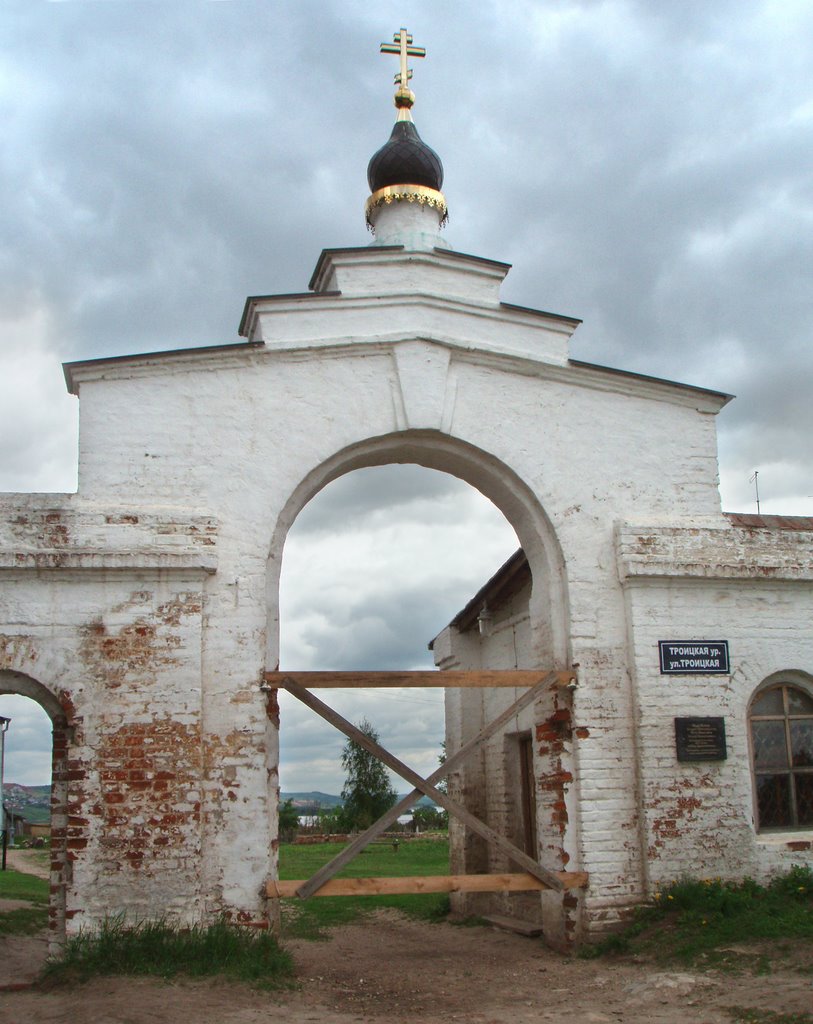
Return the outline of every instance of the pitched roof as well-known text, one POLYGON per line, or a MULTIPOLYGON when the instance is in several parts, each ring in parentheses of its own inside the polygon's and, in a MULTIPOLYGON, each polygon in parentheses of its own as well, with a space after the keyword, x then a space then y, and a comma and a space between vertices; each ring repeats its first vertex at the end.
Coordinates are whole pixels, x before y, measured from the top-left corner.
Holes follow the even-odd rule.
POLYGON ((777 515, 762 515, 743 513, 723 513, 726 518, 736 527, 752 529, 779 530, 808 531, 813 532, 813 517, 777 515))

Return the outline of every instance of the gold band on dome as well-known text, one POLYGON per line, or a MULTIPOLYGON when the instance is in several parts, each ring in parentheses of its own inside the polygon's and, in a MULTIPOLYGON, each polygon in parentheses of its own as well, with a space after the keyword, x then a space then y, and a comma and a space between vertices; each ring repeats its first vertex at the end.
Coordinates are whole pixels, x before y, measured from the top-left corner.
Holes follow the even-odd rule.
POLYGON ((441 226, 448 220, 448 214, 445 197, 440 191, 424 186, 408 184, 386 186, 371 194, 366 203, 365 212, 368 227, 372 228, 370 217, 372 210, 383 205, 389 205, 394 202, 404 202, 415 203, 437 209, 441 216, 441 226))

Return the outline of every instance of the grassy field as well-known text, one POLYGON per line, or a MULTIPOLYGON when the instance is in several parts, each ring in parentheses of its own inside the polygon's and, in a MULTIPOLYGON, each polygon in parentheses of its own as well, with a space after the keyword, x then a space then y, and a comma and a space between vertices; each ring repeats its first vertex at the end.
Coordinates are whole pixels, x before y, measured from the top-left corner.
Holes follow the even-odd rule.
POLYGON ((662 889, 650 904, 639 909, 633 922, 622 932, 581 951, 583 958, 615 954, 631 954, 665 962, 676 962, 693 966, 733 968, 743 967, 770 974, 772 962, 791 954, 799 965, 797 969, 813 974, 813 871, 805 867, 796 867, 763 886, 750 879, 739 882, 726 882, 719 879, 682 880, 662 889))
MULTIPOLYGON (((718 879, 683 880, 663 888, 649 904, 641 908, 625 931, 580 951, 583 957, 626 955, 664 963, 679 963, 696 967, 740 969, 769 973, 773 964, 790 960, 795 969, 813 975, 813 871, 800 866, 762 886, 751 880, 727 883, 718 879)), ((283 938, 325 939, 331 927, 353 922, 380 908, 392 908, 427 922, 443 920, 449 911, 447 894, 413 894, 360 897, 315 897, 305 901, 283 900, 283 938)), ((448 842, 444 839, 422 839, 400 842, 397 851, 386 841, 369 846, 341 872, 341 877, 448 875, 448 842)), ((48 883, 34 876, 10 870, 0 873, 0 898, 28 901, 30 906, 0 913, 0 935, 32 933, 46 926, 48 883)), ((280 851, 280 878, 306 879, 344 848, 341 843, 281 846, 280 851)), ((170 941, 169 934, 148 931, 133 940, 159 950, 170 941)), ((248 962, 267 962, 272 950, 248 948, 233 955, 248 962)), ((200 932, 196 938, 205 962, 208 944, 227 941, 220 932, 200 932)), ((105 938, 111 950, 122 941, 122 924, 113 921, 105 938)), ((284 978, 287 969, 281 962, 274 971, 284 978)))
POLYGON ((47 909, 49 894, 49 886, 48 882, 34 876, 9 869, 4 872, 0 870, 0 899, 26 900, 31 906, 0 912, 0 935, 23 934, 32 934, 47 926, 47 909))
MULTIPOLYGON (((334 926, 351 922, 376 909, 393 908, 415 917, 430 921, 442 920, 448 912, 449 903, 447 894, 411 894, 359 897, 315 897, 306 901, 283 900, 283 937, 326 938, 326 930, 334 926)), ((400 842, 397 852, 390 843, 381 842, 369 846, 342 871, 339 877, 389 877, 445 875, 449 872, 448 840, 443 839, 400 842)), ((280 879, 306 879, 343 849, 343 844, 284 845, 280 847, 280 879)))

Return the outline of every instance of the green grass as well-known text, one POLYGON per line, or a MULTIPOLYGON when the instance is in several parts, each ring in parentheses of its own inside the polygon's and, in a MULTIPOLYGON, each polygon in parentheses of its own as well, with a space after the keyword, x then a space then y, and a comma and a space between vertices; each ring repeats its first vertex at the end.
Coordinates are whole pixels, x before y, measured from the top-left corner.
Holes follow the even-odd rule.
POLYGON ((0 898, 27 901, 31 906, 0 912, 0 936, 9 935, 34 934, 47 927, 48 913, 49 883, 34 876, 8 869, 4 872, 0 870, 0 898))
MULTIPOLYGON (((394 908, 410 916, 429 921, 443 920, 449 911, 449 900, 446 893, 346 897, 315 897, 305 901, 283 900, 283 936, 322 940, 330 928, 355 921, 377 909, 394 908)), ((449 874, 448 840, 410 840, 399 845, 397 853, 389 842, 369 846, 340 873, 339 877, 395 877, 449 874)), ((302 845, 283 845, 280 849, 280 879, 306 879, 343 849, 343 844, 327 843, 302 845)))
POLYGON ((270 933, 254 931, 220 922, 206 928, 177 929, 160 920, 130 925, 121 917, 107 920, 98 931, 82 934, 69 940, 61 957, 47 963, 43 973, 44 980, 54 984, 87 980, 102 975, 146 975, 169 979, 181 975, 193 977, 223 976, 231 980, 246 982, 258 988, 270 989, 291 986, 293 976, 293 964, 290 956, 270 933))
POLYGON ((768 1010, 753 1009, 738 1007, 732 1007, 727 1010, 737 1024, 813 1024, 813 1016, 806 1013, 781 1013, 768 1010))
POLYGON ((47 904, 49 896, 49 882, 38 877, 10 869, 0 872, 0 898, 26 900, 31 902, 47 904))
POLYGON ((742 944, 769 941, 775 953, 813 947, 813 869, 797 866, 764 887, 749 879, 739 882, 724 882, 718 879, 682 880, 662 889, 650 905, 640 909, 632 922, 625 930, 581 951, 581 956, 589 958, 614 953, 635 954, 665 962, 677 961, 687 965, 729 967, 747 966, 759 973, 770 973, 770 958, 756 948, 749 954, 742 944), (791 944, 780 940, 796 940, 791 944))
POLYGON ((0 937, 10 935, 34 935, 46 928, 48 923, 48 908, 41 906, 33 906, 29 907, 18 908, 0 913, 0 937))

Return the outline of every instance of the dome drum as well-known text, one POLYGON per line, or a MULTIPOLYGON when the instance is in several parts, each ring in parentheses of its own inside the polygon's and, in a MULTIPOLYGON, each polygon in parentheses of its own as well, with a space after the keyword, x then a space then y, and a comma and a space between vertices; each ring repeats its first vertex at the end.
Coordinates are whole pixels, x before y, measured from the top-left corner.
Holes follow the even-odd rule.
POLYGON ((424 206, 436 210, 439 216, 439 226, 443 226, 449 218, 444 194, 438 190, 415 184, 397 184, 383 187, 373 192, 367 200, 365 211, 367 225, 372 229, 372 215, 377 208, 403 202, 424 206))

